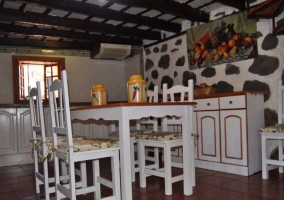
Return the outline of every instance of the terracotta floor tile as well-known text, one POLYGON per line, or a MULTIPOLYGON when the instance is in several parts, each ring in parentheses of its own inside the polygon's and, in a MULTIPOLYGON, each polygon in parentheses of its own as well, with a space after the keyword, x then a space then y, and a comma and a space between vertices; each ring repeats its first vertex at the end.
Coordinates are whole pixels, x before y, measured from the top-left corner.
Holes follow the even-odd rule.
POLYGON ((197 195, 203 196, 203 197, 215 200, 230 200, 242 195, 243 193, 238 192, 222 188, 216 187, 212 187, 214 188, 210 188, 199 193, 197 195))
POLYGON ((11 192, 7 193, 0 194, 0 199, 3 200, 18 200, 17 196, 13 193, 11 192))
POLYGON ((268 200, 268 199, 260 197, 261 196, 257 196, 250 194, 244 194, 242 195, 237 197, 232 200, 268 200))
POLYGON ((3 185, 1 186, 0 187, 0 194, 3 193, 5 193, 12 192, 11 187, 10 189, 9 185, 3 185))
POLYGON ((21 190, 30 189, 32 190, 35 189, 35 183, 33 182, 26 182, 24 183, 10 184, 10 188, 11 187, 13 191, 17 191, 21 190))
POLYGON ((221 187, 226 184, 233 181, 234 180, 229 179, 216 176, 208 176, 206 177, 198 178, 197 181, 198 182, 204 183, 210 185, 218 187, 221 187))
POLYGON ((222 186, 223 188, 228 189, 239 192, 245 193, 249 193, 253 191, 258 190, 262 187, 258 185, 257 185, 244 182, 238 181, 232 181, 227 183, 222 186))
MULTIPOLYGON (((183 180, 172 184, 173 188, 173 194, 169 196, 165 195, 164 179, 155 176, 147 177, 147 188, 140 188, 139 178, 139 174, 136 172, 136 182, 132 183, 133 200, 232 200, 272 200, 284 199, 284 175, 279 173, 276 169, 269 172, 269 180, 262 180, 261 172, 248 177, 197 168, 196 171, 196 185, 193 189, 193 193, 190 197, 183 194, 183 180)), ((45 199, 43 192, 43 184, 40 188, 41 193, 40 197, 36 196, 35 187, 34 168, 33 164, 27 165, 5 167, 0 167, 0 200, 12 200, 16 199, 21 200, 41 200, 45 199)), ((110 164, 108 159, 103 159, 100 163, 101 173, 104 177, 109 178, 111 177, 110 170, 110 164)), ((94 200, 94 193, 76 196, 78 200, 94 200)), ((112 194, 112 190, 104 186, 101 187, 102 198, 112 194)), ((92 183, 91 163, 87 162, 88 183, 92 183)), ((173 168, 173 174, 178 174, 182 170, 173 168)), ((53 164, 49 163, 50 170, 50 174, 53 174, 53 164)), ((55 200, 54 193, 50 196, 55 200)))
POLYGON ((25 171, 21 171, 21 172, 8 173, 1 175, 6 179, 13 178, 26 176, 30 175, 25 171))
POLYGON ((284 198, 284 190, 280 190, 276 188, 270 187, 261 187, 261 189, 259 190, 254 191, 250 192, 250 194, 264 198, 276 200, 283 200, 284 198))

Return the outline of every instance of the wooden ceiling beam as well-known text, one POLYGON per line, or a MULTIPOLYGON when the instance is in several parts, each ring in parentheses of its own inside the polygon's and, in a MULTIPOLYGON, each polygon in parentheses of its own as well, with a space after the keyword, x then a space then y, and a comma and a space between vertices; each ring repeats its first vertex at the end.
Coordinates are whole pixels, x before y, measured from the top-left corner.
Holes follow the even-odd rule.
MULTIPOLYGON (((258 13, 263 11, 274 4, 280 1, 283 1, 281 0, 268 0, 262 3, 250 10, 250 12, 248 12, 247 17, 250 18, 270 18, 265 15, 264 16, 258 15, 260 14, 258 13)), ((272 17, 272 16, 273 15, 269 16, 272 17)))
POLYGON ((1 9, 0 16, 0 21, 15 22, 37 25, 49 26, 57 28, 58 27, 62 27, 81 30, 97 32, 101 33, 110 34, 121 36, 132 37, 139 39, 157 40, 161 40, 161 34, 157 31, 148 31, 130 28, 124 27, 118 27, 111 25, 88 21, 84 21, 80 19, 72 19, 52 16, 35 13, 26 11, 27 12, 20 12, 16 10, 12 9, 1 9))
POLYGON ((139 7, 144 7, 154 9, 165 13, 174 15, 179 17, 180 18, 186 19, 192 21, 209 22, 209 17, 210 19, 209 13, 207 13, 198 9, 193 8, 190 6, 186 4, 179 3, 175 1, 155 0, 116 0, 117 3, 121 3, 127 5, 139 7))
POLYGON ((247 9, 246 6, 246 0, 241 0, 235 1, 237 0, 214 0, 214 2, 218 2, 228 6, 231 7, 233 7, 239 9, 241 11, 243 11, 247 9))
POLYGON ((84 50, 90 50, 92 45, 94 45, 92 43, 72 42, 62 42, 54 41, 42 40, 44 41, 39 40, 29 39, 27 40, 23 38, 24 39, 14 38, 0 38, 0 45, 9 46, 18 46, 33 47, 51 49, 65 49, 84 50))
POLYGON ((181 32, 181 25, 163 20, 157 19, 153 19, 149 17, 138 16, 114 10, 88 3, 82 3, 78 1, 70 0, 67 1, 63 0, 10 0, 8 1, 20 2, 33 5, 42 6, 50 8, 73 12, 90 16, 91 15, 100 18, 105 18, 115 20, 132 23, 136 24, 143 25, 166 31, 177 33, 181 32))
POLYGON ((143 44, 143 41, 141 40, 129 38, 125 38, 108 36, 104 36, 96 34, 87 34, 73 31, 73 32, 68 31, 49 28, 37 28, 18 25, 6 24, 0 23, 0 32, 4 33, 15 34, 19 34, 32 36, 53 37, 57 37, 75 40, 83 40, 87 42, 107 43, 116 44, 136 45, 139 46, 143 44))

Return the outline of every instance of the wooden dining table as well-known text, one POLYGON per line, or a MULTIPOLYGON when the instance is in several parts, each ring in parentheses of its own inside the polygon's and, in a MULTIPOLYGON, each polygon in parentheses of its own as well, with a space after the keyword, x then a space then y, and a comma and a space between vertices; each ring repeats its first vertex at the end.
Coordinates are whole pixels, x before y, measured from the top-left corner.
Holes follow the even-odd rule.
POLYGON ((109 121, 118 121, 119 129, 120 158, 121 172, 121 188, 122 200, 131 200, 132 198, 131 166, 130 153, 130 120, 136 120, 145 117, 152 117, 161 118, 167 116, 173 116, 180 117, 182 121, 183 147, 184 185, 184 195, 192 195, 193 191, 193 187, 195 183, 194 147, 194 139, 192 135, 193 106, 196 102, 169 102, 165 103, 113 103, 104 105, 79 107, 71 109, 71 118, 83 120, 93 119, 97 120, 102 119, 109 121))

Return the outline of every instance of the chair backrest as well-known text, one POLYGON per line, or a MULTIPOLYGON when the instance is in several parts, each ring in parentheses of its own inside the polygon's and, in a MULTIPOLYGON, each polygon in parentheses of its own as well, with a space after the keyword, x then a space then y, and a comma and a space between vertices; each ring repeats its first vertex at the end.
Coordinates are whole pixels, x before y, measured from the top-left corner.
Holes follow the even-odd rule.
MULTIPOLYGON (((61 80, 57 79, 53 81, 49 78, 48 81, 49 106, 51 119, 51 129, 53 140, 54 146, 56 147, 58 143, 57 138, 59 136, 66 136, 67 141, 69 150, 69 154, 67 154, 73 156, 73 148, 69 148, 73 146, 72 131, 70 113, 69 99, 67 81, 67 75, 65 70, 64 69, 61 73, 61 80), (58 96, 58 99, 55 97, 58 96)), ((69 156, 68 161, 70 158, 69 156)))
MULTIPOLYGON (((188 81, 188 86, 176 85, 170 88, 168 88, 166 83, 164 84, 163 85, 163 102, 168 102, 168 95, 170 95, 170 101, 173 102, 177 101, 180 102, 184 102, 185 100, 186 94, 187 92, 188 101, 191 102, 193 101, 193 92, 194 94, 193 85, 193 80, 191 79, 189 80, 188 81), (176 100, 174 96, 176 94, 180 94, 180 96, 179 100, 176 100)), ((168 125, 173 125, 174 127, 172 128, 176 130, 172 130, 174 131, 181 132, 181 126, 182 122, 180 118, 172 117, 173 118, 166 117, 162 119, 162 130, 164 131, 168 131, 168 125)))
MULTIPOLYGON (((136 129, 139 130, 141 129, 141 124, 146 125, 144 126, 148 125, 152 125, 153 126, 153 130, 158 131, 158 120, 156 118, 152 119, 146 118, 148 119, 144 119, 138 120, 136 122, 136 129)), ((147 92, 148 102, 158 102, 158 86, 154 86, 154 90, 153 91, 149 90, 147 92)))
POLYGON ((278 94, 277 98, 278 104, 278 124, 283 124, 284 115, 283 110, 283 105, 284 101, 283 103, 284 86, 282 84, 282 80, 279 80, 278 83, 278 94))
POLYGON ((166 83, 163 84, 163 102, 168 102, 168 95, 170 95, 170 100, 171 102, 175 102, 174 94, 180 94, 180 99, 177 101, 184 102, 185 100, 186 92, 188 96, 188 101, 191 102, 193 101, 193 80, 191 79, 189 80, 188 81, 188 86, 176 85, 170 88, 168 88, 166 83))
POLYGON ((43 148, 47 147, 46 146, 46 139, 45 126, 43 110, 42 101, 41 92, 40 81, 36 82, 36 88, 31 88, 30 86, 28 87, 29 95, 29 101, 31 118, 32 132, 33 138, 34 140, 38 138, 39 139, 43 142, 43 148))
POLYGON ((158 102, 158 86, 154 86, 154 90, 153 91, 149 90, 147 92, 148 102, 158 102))

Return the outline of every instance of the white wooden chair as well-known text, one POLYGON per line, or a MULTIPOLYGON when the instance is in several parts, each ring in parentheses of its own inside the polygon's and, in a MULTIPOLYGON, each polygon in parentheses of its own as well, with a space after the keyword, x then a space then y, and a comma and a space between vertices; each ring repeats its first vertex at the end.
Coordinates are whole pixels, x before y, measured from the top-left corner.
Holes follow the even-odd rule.
POLYGON ((113 195, 102 199, 121 200, 120 189, 119 153, 119 145, 117 141, 102 139, 81 139, 73 141, 72 134, 70 112, 67 79, 66 71, 64 69, 61 73, 62 80, 55 80, 52 82, 50 78, 48 81, 49 102, 51 121, 51 128, 53 136, 53 140, 55 148, 54 153, 54 167, 55 175, 56 199, 59 199, 67 197, 70 199, 75 200, 77 195, 94 192, 95 199, 101 199, 101 193, 100 188, 101 184, 113 189, 113 195), (93 180, 93 185, 89 185, 86 187, 76 188, 75 175, 75 163, 78 162, 86 161, 88 160, 92 160, 93 180), (107 157, 111 158, 112 177, 112 181, 106 179, 100 176, 99 161, 100 158, 107 158, 107 157), (69 180, 67 184, 59 180, 59 160, 64 160, 67 164, 69 180), (67 144, 61 146, 58 142, 58 136, 65 135, 67 139, 67 144), (55 99, 57 95, 59 99, 55 99))
POLYGON ((268 127, 260 128, 262 151, 262 178, 264 179, 268 179, 269 177, 269 171, 274 168, 278 166, 279 168, 279 172, 283 174, 284 160, 283 146, 284 134, 284 128, 283 121, 284 117, 283 108, 283 103, 284 87, 282 84, 282 80, 281 80, 279 81, 278 82, 278 90, 277 94, 278 106, 278 123, 277 125, 268 127), (269 140, 278 140, 278 146, 279 156, 278 160, 274 160, 269 157, 268 153, 268 149, 267 142, 269 140))
MULTIPOLYGON (((31 140, 31 151, 33 151, 36 185, 36 191, 37 195, 40 195, 40 185, 44 184, 45 199, 48 200, 50 199, 50 194, 55 192, 55 187, 49 184, 55 182, 54 177, 49 176, 48 169, 48 162, 51 161, 52 155, 52 151, 53 145, 52 138, 46 136, 45 127, 45 123, 43 111, 41 89, 40 82, 36 82, 36 88, 28 87, 29 95, 29 101, 31 117, 31 121, 33 140, 31 140), (41 163, 43 167, 42 172, 38 169, 41 163)), ((82 162, 80 165, 80 170, 76 170, 76 174, 80 175, 81 182, 77 182, 86 187, 86 163, 82 162)), ((66 167, 64 163, 61 163, 62 176, 60 176, 60 180, 64 181, 68 180, 68 176, 65 175, 66 171, 66 167)), ((62 137, 59 143, 63 143, 62 137)))
MULTIPOLYGON (((182 137, 181 133, 171 132, 158 132, 158 133, 138 135, 137 139, 138 143, 139 155, 140 179, 140 187, 146 187, 146 177, 152 175, 165 178, 165 195, 172 195, 172 183, 183 180, 183 174, 172 177, 171 167, 183 168, 183 164, 179 163, 171 162, 171 148, 178 147, 182 146, 182 137), (150 147, 158 147, 163 149, 164 157, 164 168, 160 169, 151 169, 147 168, 145 161, 145 147, 150 147)), ((180 101, 184 101, 185 97, 185 93, 188 93, 188 100, 193 102, 193 81, 189 79, 188 83, 188 87, 177 85, 169 89, 166 86, 166 84, 163 85, 163 101, 167 103, 167 96, 169 93, 171 97, 171 101, 174 101, 174 94, 181 93, 181 97, 180 101)), ((166 127, 166 122, 163 122, 165 125, 166 127)), ((179 124, 182 122, 176 122, 179 124)))
MULTIPOLYGON (((152 119, 147 118, 147 119, 136 120, 136 130, 132 130, 130 134, 130 139, 131 165, 131 176, 132 182, 136 181, 135 173, 140 171, 139 170, 138 159, 135 158, 136 148, 135 148, 137 144, 136 137, 137 134, 145 133, 149 132, 158 131, 158 123, 157 119, 152 119), (141 125, 142 125, 146 126, 144 127, 151 126, 151 130, 146 128, 141 129, 141 125)), ((153 157, 149 156, 146 156, 146 160, 154 162, 152 165, 148 165, 149 168, 159 168, 159 152, 157 148, 152 151, 154 151, 154 155, 153 157)), ((147 93, 148 102, 158 102, 158 86, 154 86, 154 91, 148 90, 147 93)), ((115 129, 115 125, 111 124, 111 131, 110 131, 113 135, 110 136, 110 138, 118 140, 119 139, 119 135, 118 131, 114 131, 115 129)), ((152 150, 147 149, 147 153, 151 151, 152 150)))

